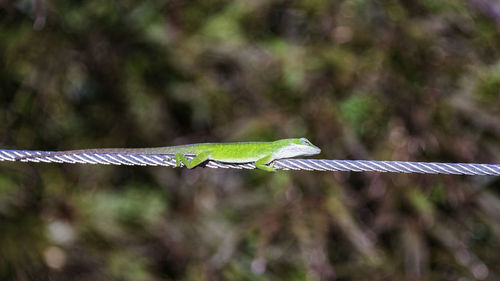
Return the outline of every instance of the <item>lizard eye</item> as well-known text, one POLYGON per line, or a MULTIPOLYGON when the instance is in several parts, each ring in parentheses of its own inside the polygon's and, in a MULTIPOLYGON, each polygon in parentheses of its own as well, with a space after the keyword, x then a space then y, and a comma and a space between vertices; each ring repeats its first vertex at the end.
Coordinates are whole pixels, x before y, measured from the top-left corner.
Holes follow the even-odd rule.
POLYGON ((306 145, 311 145, 311 144, 307 139, 303 138, 301 138, 300 141, 301 144, 306 145))

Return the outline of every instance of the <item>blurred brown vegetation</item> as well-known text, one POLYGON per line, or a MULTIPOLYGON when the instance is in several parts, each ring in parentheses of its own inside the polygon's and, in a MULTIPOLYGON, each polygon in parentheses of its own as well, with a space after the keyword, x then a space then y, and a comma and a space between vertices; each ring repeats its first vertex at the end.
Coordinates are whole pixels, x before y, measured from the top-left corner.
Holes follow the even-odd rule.
MULTIPOLYGON (((55 150, 102 147, 142 147, 213 141, 269 140, 304 136, 323 149, 323 158, 469 162, 495 163, 500 162, 500 4, 492 0, 447 1, 323 1, 183 1, 118 1, 0 0, 0 139, 3 148, 55 150)), ((499 280, 500 276, 500 179, 491 177, 436 176, 364 173, 267 172, 251 171, 35 164, 4 162, 0 170, 0 280, 499 280)))

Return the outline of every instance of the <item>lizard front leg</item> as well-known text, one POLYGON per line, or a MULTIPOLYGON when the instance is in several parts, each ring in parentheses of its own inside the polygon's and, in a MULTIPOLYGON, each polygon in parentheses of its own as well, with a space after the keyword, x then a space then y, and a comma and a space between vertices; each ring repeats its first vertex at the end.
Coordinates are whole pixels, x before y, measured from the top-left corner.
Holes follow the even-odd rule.
POLYGON ((254 164, 255 164, 256 168, 267 171, 272 171, 272 172, 276 171, 276 169, 272 167, 265 165, 269 163, 273 160, 272 154, 271 154, 269 155, 257 160, 254 164))
POLYGON ((176 153, 175 156, 176 163, 176 167, 180 167, 181 163, 185 165, 186 167, 190 169, 195 167, 208 160, 209 154, 208 152, 204 151, 195 156, 193 159, 189 160, 186 158, 184 154, 180 153, 176 153))

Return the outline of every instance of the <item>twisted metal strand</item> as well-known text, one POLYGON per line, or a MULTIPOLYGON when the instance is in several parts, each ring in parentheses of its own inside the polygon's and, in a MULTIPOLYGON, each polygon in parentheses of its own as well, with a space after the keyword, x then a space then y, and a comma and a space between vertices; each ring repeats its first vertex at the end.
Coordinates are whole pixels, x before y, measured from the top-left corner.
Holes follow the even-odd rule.
MULTIPOLYGON (((447 163, 429 162, 380 161, 360 160, 338 160, 316 159, 281 159, 273 161, 270 165, 276 169, 287 170, 330 171, 380 172, 392 172, 438 174, 473 175, 491 175, 500 176, 500 164, 447 163)), ((175 167, 175 161, 173 155, 132 154, 120 153, 85 153, 51 156, 43 156, 54 151, 10 150, 0 149, 0 161, 44 162, 47 163, 70 163, 93 164, 131 165, 150 166, 166 166, 175 167), (27 156, 37 156, 32 158, 18 159, 27 156)), ((212 168, 256 169, 253 163, 224 163, 216 161, 208 161, 202 166, 212 168)), ((185 156, 189 159, 193 158, 190 156, 185 156)))

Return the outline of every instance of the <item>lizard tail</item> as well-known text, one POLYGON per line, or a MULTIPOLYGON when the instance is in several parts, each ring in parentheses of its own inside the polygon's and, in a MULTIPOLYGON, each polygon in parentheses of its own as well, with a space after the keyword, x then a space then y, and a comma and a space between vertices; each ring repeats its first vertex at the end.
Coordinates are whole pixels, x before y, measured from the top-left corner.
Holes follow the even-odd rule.
POLYGON ((144 148, 100 148, 98 149, 89 149, 71 150, 51 152, 42 154, 35 154, 27 156, 21 156, 14 159, 16 160, 31 159, 39 157, 48 157, 79 154, 92 153, 114 153, 137 154, 162 154, 157 152, 155 153, 152 149, 144 148))

